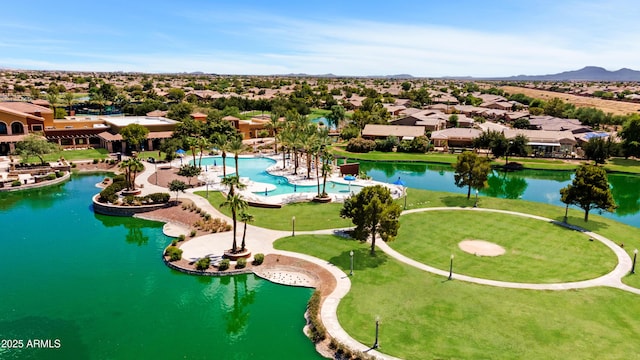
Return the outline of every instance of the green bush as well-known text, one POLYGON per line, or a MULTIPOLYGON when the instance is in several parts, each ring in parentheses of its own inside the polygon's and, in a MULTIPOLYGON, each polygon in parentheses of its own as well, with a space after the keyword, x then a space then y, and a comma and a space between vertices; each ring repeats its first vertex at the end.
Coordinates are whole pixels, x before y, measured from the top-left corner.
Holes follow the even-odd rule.
POLYGON ((147 199, 154 203, 166 203, 168 202, 170 198, 170 194, 168 193, 153 193, 146 196, 147 199))
POLYGON ((372 151, 376 149, 376 142, 372 140, 369 140, 361 138, 353 138, 350 139, 346 148, 347 151, 357 153, 366 153, 372 151))
POLYGON ((77 164, 73 163, 71 163, 71 167, 74 168, 78 167, 77 166, 77 164))
POLYGON ((178 241, 175 239, 173 239, 171 243, 172 246, 177 246, 178 241))
POLYGON ((309 301, 307 306, 309 317, 310 326, 309 327, 310 332, 309 336, 314 343, 322 342, 326 337, 326 330, 319 317, 321 297, 319 292, 315 291, 309 301))
POLYGON ((45 180, 55 180, 57 177, 55 173, 51 173, 46 175, 45 180))
POLYGON ((64 173, 60 171, 56 171, 55 174, 56 177, 59 178, 63 176, 64 174, 64 173))
POLYGON ((355 126, 347 126, 342 129, 340 134, 340 138, 346 141, 350 140, 350 139, 359 137, 360 135, 360 129, 355 126))
POLYGON ((426 137, 417 137, 410 141, 406 140, 401 141, 397 148, 397 152, 414 153, 424 153, 428 150, 429 146, 429 142, 426 137))
POLYGON ((182 256, 183 250, 182 250, 175 246, 172 246, 168 247, 165 253, 166 256, 169 256, 169 261, 175 261, 180 260, 182 256))
POLYGON ((198 259, 195 265, 197 270, 203 271, 209 268, 210 264, 210 260, 211 261, 209 257, 205 257, 198 259))
POLYGON ((224 259, 219 263, 218 268, 219 271, 223 271, 229 269, 230 265, 230 263, 229 259, 224 259))
POLYGON ((178 241, 182 242, 183 241, 185 240, 186 236, 184 234, 180 234, 178 237, 178 241))
POLYGON ((257 253, 259 254, 255 254, 254 257, 253 264, 256 265, 260 265, 263 263, 265 255, 261 253, 257 253))
POLYGON ((116 182, 123 182, 127 179, 125 179, 125 175, 121 174, 114 176, 113 180, 114 184, 116 182))
POLYGON ((19 180, 14 180, 11 184, 12 187, 16 187, 21 186, 22 182, 19 180))
POLYGON ((100 160, 96 158, 93 159, 93 164, 98 164, 100 160))
POLYGON ((197 233, 197 231, 195 230, 191 230, 190 235, 190 237, 195 237, 197 233))
POLYGON ((236 269, 240 269, 245 268, 247 263, 246 258, 239 258, 236 263, 236 269))
POLYGON ((394 150, 392 149, 398 145, 398 139, 394 136, 390 136, 383 140, 377 140, 375 141, 376 145, 376 149, 377 151, 386 152, 390 152, 394 150))

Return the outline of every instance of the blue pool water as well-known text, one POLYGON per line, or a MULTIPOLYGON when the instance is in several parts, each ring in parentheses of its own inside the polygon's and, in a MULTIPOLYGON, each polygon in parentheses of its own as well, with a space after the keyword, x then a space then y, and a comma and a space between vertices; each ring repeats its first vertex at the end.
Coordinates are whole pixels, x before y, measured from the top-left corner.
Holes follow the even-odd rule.
MULTIPOLYGON (((320 123, 324 124, 324 126, 328 126, 329 124, 329 120, 324 117, 317 117, 319 118, 312 119, 311 122, 316 124, 319 125, 320 125, 320 123)), ((336 129, 335 125, 331 125, 330 130, 336 130, 336 129)))
MULTIPOLYGON (((256 182, 271 184, 276 186, 275 190, 268 191, 268 196, 307 192, 317 193, 318 190, 316 185, 308 186, 292 185, 285 177, 272 175, 265 171, 267 168, 274 165, 277 161, 267 158, 248 158, 244 157, 238 159, 239 173, 240 177, 247 177, 256 182)), ((328 181, 326 187, 326 193, 349 193, 349 185, 347 185, 328 181)), ((219 156, 202 158, 202 166, 222 166, 222 158, 219 156)), ((226 158, 226 166, 229 168, 235 168, 235 161, 233 156, 226 158)), ((351 185, 351 191, 355 192, 359 191, 360 186, 351 185)), ((255 192, 260 195, 264 195, 265 191, 255 192)), ((322 192, 322 179, 320 179, 320 187, 322 192)), ((315 176, 315 170, 312 170, 312 177, 315 176)), ((300 169, 298 174, 305 174, 300 169)))

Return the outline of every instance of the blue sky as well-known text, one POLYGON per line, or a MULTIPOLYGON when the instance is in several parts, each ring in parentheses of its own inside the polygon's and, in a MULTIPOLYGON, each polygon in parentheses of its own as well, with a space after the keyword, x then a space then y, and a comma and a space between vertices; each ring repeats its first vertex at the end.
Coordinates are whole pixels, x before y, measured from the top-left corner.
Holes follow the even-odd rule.
POLYGON ((636 39, 640 30, 640 4, 632 0, 490 1, 377 1, 280 1, 216 1, 194 0, 170 1, 44 1, 7 1, 3 4, 0 25, 0 68, 94 71, 186 72, 198 71, 223 74, 284 74, 291 73, 357 75, 411 74, 415 76, 500 76, 554 73, 592 65, 614 70, 624 67, 640 70, 640 42, 636 39))

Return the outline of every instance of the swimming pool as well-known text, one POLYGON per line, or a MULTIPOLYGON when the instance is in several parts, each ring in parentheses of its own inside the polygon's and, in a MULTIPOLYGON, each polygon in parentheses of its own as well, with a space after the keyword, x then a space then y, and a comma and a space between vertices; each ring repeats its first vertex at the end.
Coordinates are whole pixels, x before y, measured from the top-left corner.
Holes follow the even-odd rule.
MULTIPOLYGON (((269 196, 278 195, 307 192, 317 193, 317 185, 306 185, 306 186, 291 184, 286 177, 271 175, 265 170, 274 165, 276 161, 269 158, 247 157, 240 157, 238 163, 240 177, 247 177, 256 182, 274 185, 275 189, 254 192, 259 195, 265 195, 265 191, 269 196)), ((334 194, 341 193, 357 192, 362 188, 353 184, 349 190, 349 185, 327 181, 326 192, 334 194)), ((220 156, 202 158, 202 166, 206 168, 209 166, 222 166, 222 159, 220 156)), ((235 161, 233 157, 227 156, 226 167, 235 169, 235 161)), ((322 187, 322 178, 319 185, 322 187)), ((314 170, 312 176, 315 176, 314 170)), ((305 172, 299 172, 301 175, 305 172)))

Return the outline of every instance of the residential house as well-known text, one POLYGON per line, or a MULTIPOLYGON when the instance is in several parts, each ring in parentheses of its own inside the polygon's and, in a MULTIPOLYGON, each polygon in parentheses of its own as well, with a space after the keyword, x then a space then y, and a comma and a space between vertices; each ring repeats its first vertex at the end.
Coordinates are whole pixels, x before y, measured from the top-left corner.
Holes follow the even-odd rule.
POLYGON ((426 126, 391 125, 366 124, 362 132, 362 137, 368 139, 383 139, 390 136, 394 136, 400 139, 410 140, 417 137, 425 136, 426 126))
POLYGON ((452 147, 469 148, 473 146, 473 140, 479 136, 482 132, 481 130, 472 128, 447 128, 449 129, 440 130, 432 132, 430 138, 435 147, 452 148, 452 147))

